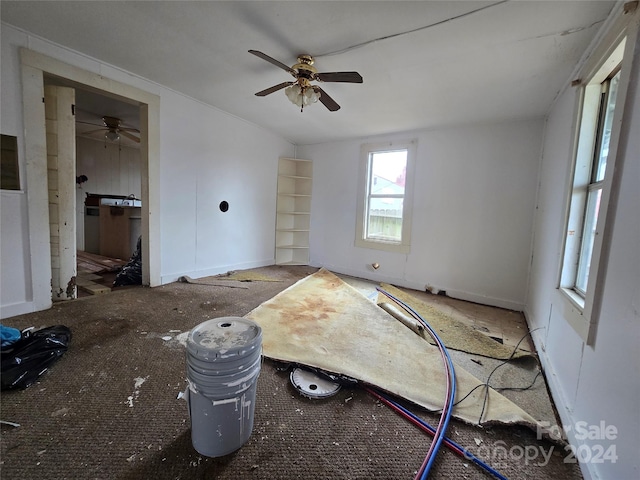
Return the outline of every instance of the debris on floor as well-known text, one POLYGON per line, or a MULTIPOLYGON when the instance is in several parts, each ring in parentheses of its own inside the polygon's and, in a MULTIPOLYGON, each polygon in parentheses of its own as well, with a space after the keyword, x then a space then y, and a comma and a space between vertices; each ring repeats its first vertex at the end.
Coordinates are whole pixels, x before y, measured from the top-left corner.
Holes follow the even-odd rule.
POLYGON ((71 331, 67 326, 57 325, 36 330, 23 331, 20 339, 1 349, 1 390, 17 389, 24 389, 30 386, 43 374, 67 351, 71 336, 71 331))
POLYGON ((179 277, 178 281, 182 283, 186 283, 198 285, 215 286, 233 288, 248 289, 248 287, 244 286, 216 283, 216 280, 218 280, 218 277, 207 277, 198 279, 194 279, 187 275, 179 277))
POLYGON ((264 282, 280 282, 283 280, 276 278, 272 277, 268 275, 263 274, 259 272, 248 270, 243 271, 230 271, 224 274, 218 275, 214 278, 221 280, 233 280, 243 282, 263 281, 264 282))
MULTIPOLYGON (((440 410, 445 393, 445 380, 438 350, 329 271, 322 269, 316 273, 298 282, 250 312, 247 316, 262 326, 264 334, 263 351, 265 356, 275 360, 310 366, 324 371, 347 376, 380 388, 432 411, 440 410)), ((453 416, 472 424, 483 424, 487 422, 524 424, 535 428, 537 422, 532 416, 493 389, 486 389, 483 382, 463 369, 455 367, 459 386, 456 401, 464 399, 454 407, 453 416)))
POLYGON ((308 398, 315 399, 327 398, 333 396, 339 391, 341 387, 339 383, 331 381, 326 378, 302 368, 294 368, 290 375, 290 380, 293 386, 298 390, 300 394, 308 398))
POLYGON ((113 285, 114 287, 128 285, 142 285, 142 263, 141 240, 141 236, 139 236, 137 242, 135 251, 130 258, 117 275, 113 285))
POLYGON ((126 264, 126 260, 116 259, 78 250, 77 253, 77 272, 76 283, 78 290, 90 295, 96 295, 105 294, 111 292, 111 288, 103 283, 104 279, 102 274, 112 274, 119 271, 126 264))

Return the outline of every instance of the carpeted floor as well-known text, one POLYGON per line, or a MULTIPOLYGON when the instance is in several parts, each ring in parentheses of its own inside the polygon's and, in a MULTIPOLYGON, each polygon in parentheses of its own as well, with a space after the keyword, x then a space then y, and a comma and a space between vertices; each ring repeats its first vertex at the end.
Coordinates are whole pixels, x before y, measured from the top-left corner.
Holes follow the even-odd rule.
MULTIPOLYGON (((253 435, 238 452, 216 459, 203 457, 192 448, 186 403, 176 397, 186 388, 185 351, 181 341, 189 330, 208 319, 225 316, 242 316, 316 269, 309 267, 273 267, 257 269, 259 273, 283 280, 279 282, 239 282, 244 288, 175 283, 163 287, 115 289, 112 293, 54 305, 50 310, 3 320, 3 324, 21 329, 62 324, 72 328, 73 336, 69 351, 35 384, 25 390, 1 392, 0 420, 19 423, 19 428, 2 424, 0 474, 3 479, 291 479, 301 478, 334 479, 411 479, 420 466, 431 440, 358 387, 345 388, 329 399, 313 400, 300 396, 289 381, 289 371, 280 371, 275 363, 265 359, 258 381, 253 435)), ((581 479, 580 472, 563 447, 535 437, 537 433, 521 426, 480 428, 452 420, 448 436, 484 460, 510 479, 581 479)), ((430 478, 481 479, 492 478, 467 459, 461 458, 442 448, 430 478)), ((439 416, 411 408, 434 426, 439 416)))

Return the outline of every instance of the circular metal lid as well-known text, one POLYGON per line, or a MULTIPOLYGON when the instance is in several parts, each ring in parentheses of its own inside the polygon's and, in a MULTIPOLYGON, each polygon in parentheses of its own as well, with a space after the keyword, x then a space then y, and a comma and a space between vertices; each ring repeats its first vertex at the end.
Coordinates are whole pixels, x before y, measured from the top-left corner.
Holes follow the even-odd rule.
POLYGON ((340 385, 319 376, 312 372, 298 368, 295 368, 290 375, 291 382, 302 395, 312 399, 325 398, 335 395, 340 389, 340 385))

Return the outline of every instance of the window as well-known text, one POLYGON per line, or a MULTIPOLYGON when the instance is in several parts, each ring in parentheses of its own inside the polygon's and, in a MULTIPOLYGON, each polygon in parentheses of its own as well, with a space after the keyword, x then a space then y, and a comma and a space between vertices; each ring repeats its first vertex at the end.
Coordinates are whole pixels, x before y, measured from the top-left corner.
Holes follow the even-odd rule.
POLYGON ((609 232, 606 227, 607 211, 612 190, 617 188, 612 179, 616 157, 628 80, 628 64, 625 50, 626 42, 621 28, 598 47, 583 69, 584 77, 580 85, 576 139, 570 200, 566 226, 563 260, 560 278, 560 289, 572 306, 567 319, 586 342, 591 344, 597 321, 601 287, 598 283, 598 272, 601 261, 607 253, 609 232))
POLYGON ((410 248, 412 191, 413 166, 415 161, 415 142, 394 143, 368 144, 362 146, 358 211, 358 221, 356 229, 356 246, 404 253, 408 253, 410 248))
POLYGON ((17 137, 1 134, 1 159, 0 172, 1 181, 0 188, 3 190, 20 190, 19 165, 18 160, 17 137))
POLYGON ((602 195, 602 191, 608 157, 612 123, 620 74, 619 70, 614 76, 608 78, 601 84, 600 101, 598 106, 593 158, 589 170, 589 182, 586 186, 586 206, 583 218, 582 233, 580 239, 580 247, 578 257, 576 278, 573 287, 580 296, 584 298, 586 294, 596 232, 596 228, 602 195))

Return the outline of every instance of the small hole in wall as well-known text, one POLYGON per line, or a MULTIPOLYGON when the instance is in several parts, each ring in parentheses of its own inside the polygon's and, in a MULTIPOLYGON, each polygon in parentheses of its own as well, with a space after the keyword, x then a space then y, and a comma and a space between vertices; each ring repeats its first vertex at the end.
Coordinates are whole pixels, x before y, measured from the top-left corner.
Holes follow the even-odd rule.
POLYGON ((219 209, 223 212, 227 212, 229 208, 229 205, 227 201, 222 201, 219 205, 219 209))

